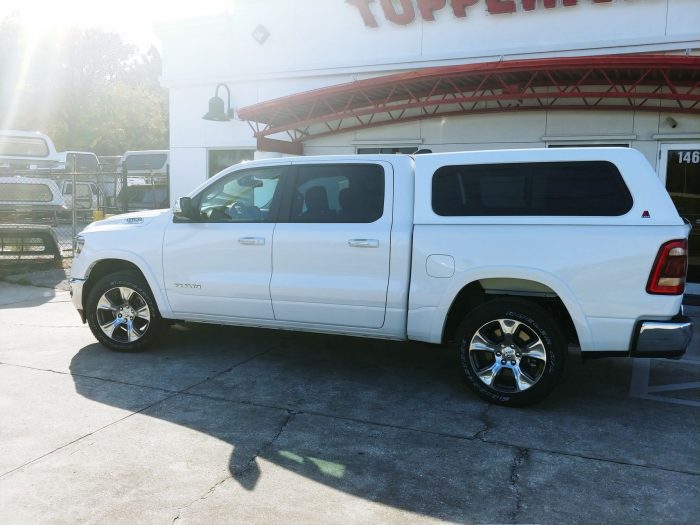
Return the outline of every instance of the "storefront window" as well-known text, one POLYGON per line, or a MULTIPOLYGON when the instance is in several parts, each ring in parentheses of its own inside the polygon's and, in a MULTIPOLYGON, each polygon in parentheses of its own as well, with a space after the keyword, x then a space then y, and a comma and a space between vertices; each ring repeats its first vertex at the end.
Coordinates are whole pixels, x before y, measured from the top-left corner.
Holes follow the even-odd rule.
POLYGON ((357 147, 357 154, 405 154, 409 155, 415 153, 418 148, 415 146, 408 147, 357 147))
POLYGON ((602 143, 575 143, 553 144, 548 144, 547 148, 590 148, 613 147, 620 147, 629 148, 631 144, 627 142, 623 143, 602 143))
POLYGON ((208 177, 212 177, 224 169, 246 160, 253 160, 254 156, 254 150, 236 149, 217 149, 208 151, 208 177))

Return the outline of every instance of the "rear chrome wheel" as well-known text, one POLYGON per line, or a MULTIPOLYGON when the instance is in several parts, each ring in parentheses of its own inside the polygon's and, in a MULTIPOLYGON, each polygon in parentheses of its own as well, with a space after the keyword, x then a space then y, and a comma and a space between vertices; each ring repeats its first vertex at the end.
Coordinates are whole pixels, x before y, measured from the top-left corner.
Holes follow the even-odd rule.
POLYGON ((140 351, 150 344, 157 336, 164 324, 148 286, 139 274, 132 272, 119 272, 104 277, 92 286, 88 296, 86 312, 87 321, 95 337, 104 345, 114 350, 128 352, 140 351))
POLYGON ((518 320, 500 318, 483 324, 476 332, 469 343, 469 359, 479 379, 486 385, 497 391, 504 393, 521 392, 530 389, 541 379, 546 368, 547 357, 544 344, 536 332, 518 320))
POLYGON ((567 346, 561 332, 550 314, 537 304, 519 299, 496 299, 480 306, 468 314, 458 330, 457 337, 458 350, 464 376, 471 389, 482 397, 494 403, 511 406, 524 406, 538 401, 547 396, 555 387, 563 372, 566 356, 567 346))

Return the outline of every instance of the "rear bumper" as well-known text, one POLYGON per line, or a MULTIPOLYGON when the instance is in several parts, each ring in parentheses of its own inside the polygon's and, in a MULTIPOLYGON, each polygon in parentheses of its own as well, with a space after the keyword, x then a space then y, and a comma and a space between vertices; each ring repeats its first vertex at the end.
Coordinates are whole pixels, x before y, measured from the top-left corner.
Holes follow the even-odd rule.
POLYGON ((635 338, 631 350, 631 357, 679 357, 684 354, 692 338, 693 326, 689 318, 680 314, 669 321, 640 321, 637 325, 635 332, 635 338))

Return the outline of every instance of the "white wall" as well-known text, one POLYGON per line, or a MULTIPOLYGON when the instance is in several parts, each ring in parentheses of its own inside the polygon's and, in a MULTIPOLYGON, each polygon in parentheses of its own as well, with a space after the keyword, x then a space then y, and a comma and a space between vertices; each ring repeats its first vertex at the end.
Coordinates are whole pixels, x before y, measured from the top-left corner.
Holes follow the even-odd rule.
POLYGON ((170 160, 171 164, 170 173, 170 195, 173 202, 178 198, 186 195, 193 189, 206 179, 207 151, 205 148, 192 147, 193 148, 172 147, 170 153, 170 160))
POLYGON ((532 148, 545 147, 549 144, 598 144, 627 143, 644 154, 655 169, 658 161, 658 147, 660 142, 697 141, 700 137, 700 116, 672 115, 678 126, 674 129, 665 120, 668 114, 658 112, 534 111, 516 113, 443 117, 396 125, 370 128, 354 132, 319 138, 305 142, 305 155, 354 153, 358 146, 384 143, 388 145, 417 144, 436 152, 515 148, 532 148))
MULTIPOLYGON (((315 89, 415 68, 483 61, 541 57, 700 49, 700 0, 612 0, 606 3, 579 0, 577 6, 543 9, 540 1, 535 11, 509 14, 488 14, 484 0, 469 8, 467 18, 454 18, 449 6, 435 13, 435 22, 423 21, 418 14, 414 23, 403 27, 386 21, 377 1, 369 3, 380 27, 365 27, 357 8, 342 0, 231 0, 230 13, 161 27, 164 66, 162 82, 170 91, 172 196, 184 195, 206 178, 208 148, 255 148, 252 129, 244 121, 212 122, 202 120, 217 83, 224 82, 231 90, 231 104, 235 108, 315 89), (251 34, 261 24, 271 33, 266 43, 259 44, 251 34)), ((439 151, 513 147, 544 147, 550 138, 605 142, 607 136, 614 142, 628 141, 656 165, 659 140, 687 132, 689 141, 700 137, 700 118, 674 114, 678 127, 673 131, 665 122, 666 115, 657 113, 584 111, 578 112, 535 112, 448 117, 374 128, 311 140, 305 143, 305 154, 354 153, 357 146, 386 142, 398 146, 402 141, 439 151)), ((225 100, 225 90, 218 93, 225 100)))
POLYGON ((696 0, 611 0, 605 3, 583 0, 572 6, 544 9, 540 1, 536 10, 525 12, 521 7, 513 14, 489 14, 486 9, 486 0, 467 8, 467 18, 455 18, 449 5, 435 13, 435 21, 425 21, 418 15, 413 23, 402 26, 386 21, 378 2, 371 2, 370 6, 380 27, 365 27, 357 8, 342 0, 231 0, 230 12, 219 16, 162 26, 158 29, 163 41, 164 69, 163 80, 166 85, 233 79, 298 76, 292 72, 335 74, 345 71, 359 73, 374 70, 382 71, 452 62, 491 60, 495 57, 523 57, 537 53, 547 56, 570 54, 646 51, 646 45, 660 51, 665 48, 681 49, 697 47, 700 36, 700 3, 696 0), (252 37, 257 26, 264 26, 270 37, 261 45, 252 37))

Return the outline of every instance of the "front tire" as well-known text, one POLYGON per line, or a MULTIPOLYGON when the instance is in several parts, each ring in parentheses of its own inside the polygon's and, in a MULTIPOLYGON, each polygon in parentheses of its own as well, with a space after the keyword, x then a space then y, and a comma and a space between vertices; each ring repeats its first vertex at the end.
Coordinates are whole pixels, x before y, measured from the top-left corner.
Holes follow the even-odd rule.
POLYGON ((137 352, 143 350, 157 338, 164 325, 149 287, 142 277, 134 272, 119 272, 102 277, 92 288, 88 295, 86 316, 90 329, 99 342, 113 350, 123 352, 137 352))
POLYGON ((567 345, 559 327, 547 311, 535 303, 518 299, 496 299, 478 307, 468 314, 458 329, 456 338, 461 366, 467 385, 481 397, 493 403, 506 406, 524 406, 532 404, 546 397, 557 385, 563 373, 567 352, 567 345))

